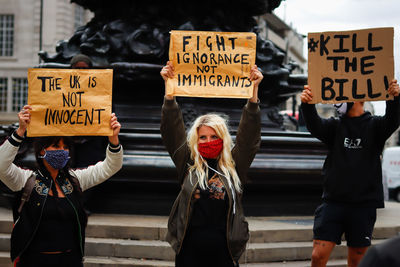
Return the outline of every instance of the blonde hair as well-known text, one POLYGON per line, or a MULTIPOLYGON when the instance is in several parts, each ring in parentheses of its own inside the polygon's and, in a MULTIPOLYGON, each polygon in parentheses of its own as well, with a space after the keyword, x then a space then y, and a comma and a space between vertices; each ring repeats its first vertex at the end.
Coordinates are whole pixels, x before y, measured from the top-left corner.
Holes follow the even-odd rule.
POLYGON ((223 148, 217 159, 218 165, 223 174, 227 178, 230 188, 232 188, 232 183, 237 192, 242 192, 241 183, 239 178, 235 169, 235 163, 232 157, 231 150, 233 146, 231 137, 227 125, 227 120, 218 114, 207 114, 199 117, 193 122, 193 124, 188 133, 187 141, 191 154, 191 158, 193 161, 193 165, 189 166, 189 176, 192 180, 193 173, 197 175, 200 187, 204 190, 208 187, 207 181, 208 173, 208 169, 207 162, 201 156, 198 150, 198 131, 200 127, 205 126, 211 127, 216 132, 217 136, 223 140, 223 148))

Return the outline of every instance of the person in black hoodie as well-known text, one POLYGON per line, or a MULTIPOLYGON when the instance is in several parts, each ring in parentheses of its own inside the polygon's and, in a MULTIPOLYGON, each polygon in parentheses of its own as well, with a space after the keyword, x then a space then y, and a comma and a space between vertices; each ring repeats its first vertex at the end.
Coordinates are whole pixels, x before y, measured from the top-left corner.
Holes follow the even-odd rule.
POLYGON ((314 104, 308 104, 314 99, 309 86, 305 86, 301 96, 301 107, 306 125, 311 134, 323 142, 328 147, 328 153, 322 171, 323 179, 323 203, 315 210, 312 262, 312 267, 319 266, 325 266, 335 245, 341 243, 341 237, 344 232, 348 248, 348 266, 357 266, 371 243, 371 237, 376 218, 376 209, 384 207, 381 163, 380 158, 385 142, 399 126, 399 86, 396 80, 391 80, 388 93, 395 98, 386 102, 386 114, 382 116, 373 116, 368 112, 363 111, 364 102, 345 103, 337 107, 343 114, 338 118, 321 119, 318 115, 314 104))

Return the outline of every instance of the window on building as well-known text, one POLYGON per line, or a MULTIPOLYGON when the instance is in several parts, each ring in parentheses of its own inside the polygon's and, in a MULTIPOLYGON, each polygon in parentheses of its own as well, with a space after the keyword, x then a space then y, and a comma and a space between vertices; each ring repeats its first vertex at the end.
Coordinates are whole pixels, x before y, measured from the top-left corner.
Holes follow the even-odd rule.
POLYGON ((75 29, 85 24, 84 18, 85 12, 84 8, 78 5, 75 5, 75 9, 74 14, 75 14, 74 25, 75 29))
POLYGON ((0 112, 6 112, 7 110, 7 89, 8 91, 7 84, 7 78, 0 78, 0 112))
POLYGON ((14 15, 0 15, 0 56, 13 56, 14 31, 14 15))
POLYGON ((13 103, 12 107, 12 111, 16 112, 20 110, 23 106, 27 104, 28 84, 28 82, 26 78, 13 78, 12 81, 13 103))

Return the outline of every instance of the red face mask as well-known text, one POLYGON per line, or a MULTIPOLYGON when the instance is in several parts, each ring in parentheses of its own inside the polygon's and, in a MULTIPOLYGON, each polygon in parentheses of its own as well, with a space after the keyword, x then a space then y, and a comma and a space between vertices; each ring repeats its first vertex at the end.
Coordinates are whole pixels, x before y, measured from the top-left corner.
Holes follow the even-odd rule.
POLYGON ((199 143, 198 145, 198 149, 201 156, 205 158, 212 159, 217 158, 223 148, 223 140, 221 139, 217 139, 212 141, 204 143, 199 143))

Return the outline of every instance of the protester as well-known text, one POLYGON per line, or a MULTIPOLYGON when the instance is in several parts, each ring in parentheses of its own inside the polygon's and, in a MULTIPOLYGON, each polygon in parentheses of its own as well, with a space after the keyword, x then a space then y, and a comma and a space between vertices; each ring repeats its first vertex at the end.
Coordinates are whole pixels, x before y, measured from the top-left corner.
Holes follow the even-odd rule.
MULTIPOLYGON (((77 136, 73 138, 75 144, 74 157, 73 167, 78 168, 82 168, 90 166, 95 164, 105 158, 105 153, 108 142, 107 138, 103 136, 77 136)), ((92 68, 93 64, 91 58, 83 54, 78 54, 73 56, 70 62, 71 69, 87 69, 92 68)), ((89 196, 90 190, 84 193, 85 199, 85 203, 89 196)))
MULTIPOLYGON (((172 208, 169 218, 167 239, 176 253, 175 266, 238 266, 238 261, 244 250, 249 237, 248 226, 243 213, 241 201, 242 193, 242 185, 245 181, 247 172, 260 145, 260 112, 258 102, 258 86, 263 77, 255 65, 251 70, 250 79, 254 84, 253 96, 244 107, 236 138, 236 144, 232 149, 232 141, 224 118, 215 114, 208 114, 197 117, 187 135, 186 133, 181 112, 177 103, 171 95, 165 95, 162 109, 161 132, 164 143, 177 169, 181 190, 172 208)), ((170 61, 162 70, 161 75, 165 82, 174 76, 174 67, 170 61)))
POLYGON ((123 153, 118 136, 121 126, 115 114, 111 115, 110 126, 113 130, 113 135, 108 137, 109 142, 105 160, 85 169, 70 169, 68 163, 70 159, 69 152, 72 148, 71 138, 65 137, 42 137, 34 139, 34 147, 38 170, 35 172, 15 166, 13 161, 23 140, 27 127, 31 120, 31 106, 27 105, 18 113, 19 121, 19 127, 0 147, 0 180, 13 191, 26 192, 29 183, 33 186, 28 193, 29 201, 24 202, 20 197, 21 202, 14 207, 14 225, 11 237, 11 258, 18 267, 47 266, 83 267, 82 261, 84 253, 85 237, 85 229, 87 222, 87 217, 83 209, 82 200, 82 192, 106 180, 116 173, 122 166, 123 153))
POLYGON ((77 55, 73 56, 70 62, 70 65, 72 69, 88 69, 93 67, 93 64, 91 59, 87 56, 83 54, 75 54, 77 55))
POLYGON ((393 100, 386 101, 386 114, 382 116, 372 116, 369 112, 365 112, 363 108, 364 102, 345 103, 335 106, 342 115, 338 118, 323 119, 319 117, 314 104, 309 104, 313 97, 309 86, 305 86, 301 96, 301 107, 307 127, 311 134, 327 145, 328 153, 323 168, 323 203, 315 210, 314 229, 314 236, 312 258, 312 266, 325 266, 335 245, 341 243, 341 237, 344 232, 348 248, 348 267, 357 266, 371 243, 372 232, 376 219, 376 208, 384 208, 381 164, 380 158, 385 142, 399 126, 399 86, 396 80, 392 80, 387 93, 394 96, 393 100))
MULTIPOLYGON (((73 154, 74 162, 70 165, 75 168, 85 168, 98 162, 104 159, 105 155, 106 148, 108 144, 108 139, 103 136, 73 136, 74 146, 74 156, 73 154)), ((70 67, 73 69, 89 69, 93 67, 92 60, 87 55, 81 54, 77 54, 73 56, 70 62, 70 67)), ((93 190, 89 189, 84 192, 83 197, 83 201, 85 208, 85 212, 90 216, 92 212, 88 208, 87 204, 90 203, 90 200, 93 194, 93 190)))
POLYGON ((400 267, 400 236, 389 239, 382 243, 369 248, 366 254, 360 263, 359 267, 400 267))

